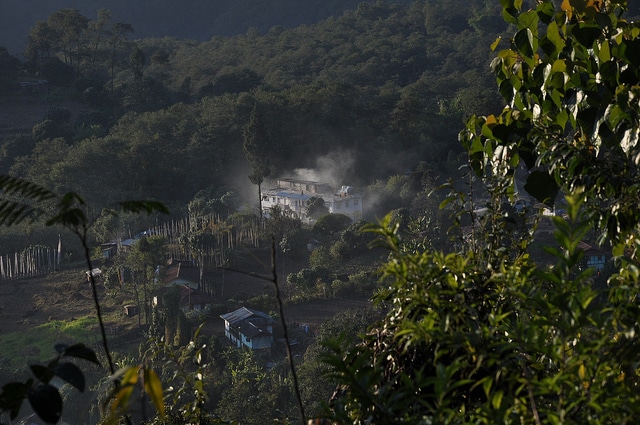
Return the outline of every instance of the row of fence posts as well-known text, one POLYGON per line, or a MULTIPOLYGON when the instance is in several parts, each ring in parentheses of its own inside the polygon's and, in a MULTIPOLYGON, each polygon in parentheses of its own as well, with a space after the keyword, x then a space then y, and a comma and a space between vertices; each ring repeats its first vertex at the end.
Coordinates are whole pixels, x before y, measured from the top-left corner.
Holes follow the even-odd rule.
MULTIPOLYGON (((30 246, 20 253, 8 254, 0 254, 0 281, 18 280, 22 278, 32 277, 45 275, 59 269, 62 253, 61 241, 59 237, 58 246, 53 248, 42 245, 30 246)), ((204 248, 200 260, 206 260, 204 266, 221 266, 225 261, 223 253, 225 249, 233 249, 247 243, 251 246, 258 246, 258 227, 254 224, 226 223, 226 227, 218 216, 205 217, 207 226, 211 228, 217 228, 216 237, 216 246, 204 248)), ((151 235, 157 235, 165 237, 171 246, 176 247, 179 236, 192 230, 193 225, 187 218, 167 222, 149 229, 151 235)), ((171 257, 180 258, 185 253, 171 252, 171 257)))
POLYGON ((53 248, 41 245, 33 246, 28 247, 20 253, 16 252, 13 254, 0 254, 0 281, 10 281, 19 279, 46 275, 54 271, 59 269, 62 252, 60 243, 59 241, 58 248, 53 248))

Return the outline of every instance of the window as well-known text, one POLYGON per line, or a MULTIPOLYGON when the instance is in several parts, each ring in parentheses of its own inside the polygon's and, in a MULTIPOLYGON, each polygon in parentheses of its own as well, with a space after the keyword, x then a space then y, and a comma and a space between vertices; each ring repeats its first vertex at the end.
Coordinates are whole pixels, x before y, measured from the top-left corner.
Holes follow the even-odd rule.
POLYGON ((349 208, 349 201, 345 201, 345 208, 349 208))
POLYGON ((357 207, 359 204, 359 200, 357 199, 352 200, 354 201, 354 207, 357 207))
POLYGON ((275 204, 276 198, 274 197, 272 197, 272 202, 274 202, 275 204))

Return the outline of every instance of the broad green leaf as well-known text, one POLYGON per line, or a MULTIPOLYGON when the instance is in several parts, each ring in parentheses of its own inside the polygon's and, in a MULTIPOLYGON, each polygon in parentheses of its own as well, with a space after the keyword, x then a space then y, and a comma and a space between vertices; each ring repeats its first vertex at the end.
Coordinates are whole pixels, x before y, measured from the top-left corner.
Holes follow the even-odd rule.
POLYGON ((115 380, 121 374, 122 376, 119 386, 113 398, 111 406, 111 412, 113 416, 119 409, 122 411, 126 411, 129 405, 129 401, 140 376, 140 366, 129 366, 129 367, 119 370, 114 377, 115 380))
POLYGON ((582 23, 572 28, 572 34, 579 43, 588 48, 592 48, 596 39, 601 35, 602 31, 599 25, 582 23))
POLYGON ((538 12, 531 10, 526 12, 519 15, 518 20, 519 28, 527 28, 531 31, 533 35, 537 34, 539 19, 538 12))
MULTIPOLYGON (((559 59, 555 61, 554 61, 551 72, 556 73, 565 73, 567 69, 566 63, 565 60, 559 59)), ((564 78, 563 76, 563 80, 564 82, 564 78)))
POLYGON ((512 9, 503 8, 502 12, 502 16, 505 21, 506 22, 510 24, 517 25, 517 17, 518 11, 514 9, 510 8, 512 9))
POLYGON ((640 39, 629 40, 627 39, 622 39, 619 51, 623 58, 638 68, 640 65, 640 39))
POLYGON ((605 112, 605 118, 609 124, 610 128, 614 129, 624 120, 630 119, 628 115, 618 104, 613 104, 608 106, 607 110, 605 112))
POLYGON ((111 407, 111 413, 114 414, 119 410, 126 411, 129 405, 129 401, 134 389, 134 385, 124 385, 117 391, 112 402, 111 407))
POLYGON ((561 36, 557 25, 554 20, 547 26, 546 38, 552 43, 555 48, 555 51, 553 57, 557 57, 558 55, 565 45, 565 40, 561 36))
POLYGON ((608 40, 604 40, 603 42, 599 44, 598 55, 599 60, 603 63, 608 62, 611 60, 611 52, 609 42, 608 40))
POLYGON ((552 176, 545 172, 536 170, 531 173, 528 177, 524 189, 530 194, 540 201, 548 205, 553 205, 559 189, 555 181, 552 176))
POLYGON ((536 8, 536 12, 537 12, 540 19, 542 21, 546 24, 553 22, 553 18, 555 11, 553 3, 549 2, 539 2, 536 8))
POLYGON ((534 52, 533 39, 533 34, 529 28, 524 28, 519 31, 515 34, 514 39, 515 46, 520 53, 523 57, 528 58, 532 57, 534 52))
POLYGON ((600 65, 599 75, 601 80, 612 86, 617 85, 619 72, 618 63, 614 61, 607 61, 600 65))
POLYGON ((500 409, 501 403, 502 405, 502 400, 504 395, 503 391, 498 391, 493 394, 493 395, 491 399, 492 407, 495 409, 500 409))

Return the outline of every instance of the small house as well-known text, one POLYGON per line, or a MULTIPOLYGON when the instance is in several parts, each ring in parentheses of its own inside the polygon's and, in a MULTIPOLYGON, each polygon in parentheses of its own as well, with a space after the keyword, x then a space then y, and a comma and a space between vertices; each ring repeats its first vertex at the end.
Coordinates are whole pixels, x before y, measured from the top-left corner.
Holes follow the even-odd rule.
POLYGON ((583 260, 582 261, 584 266, 594 269, 598 271, 602 271, 607 261, 607 256, 605 252, 597 248, 592 246, 585 242, 580 242, 577 247, 582 250, 584 254, 583 260))
POLYGON ((224 314, 220 316, 225 322, 225 335, 232 343, 238 347, 245 346, 251 349, 271 348, 273 341, 273 325, 275 322, 268 314, 255 310, 244 307, 232 312, 224 314))
POLYGON ((163 280, 164 286, 170 287, 174 285, 187 286, 194 289, 199 289, 201 280, 201 269, 193 265, 193 263, 189 261, 172 260, 167 263, 163 280))
MULTIPOLYGON (((214 304, 214 300, 212 296, 201 291, 193 288, 187 285, 177 285, 180 296, 179 306, 184 313, 194 310, 202 310, 214 304)), ((172 286, 168 286, 163 288, 158 289, 153 299, 153 304, 159 307, 163 305, 162 299, 166 293, 171 290, 172 286)))

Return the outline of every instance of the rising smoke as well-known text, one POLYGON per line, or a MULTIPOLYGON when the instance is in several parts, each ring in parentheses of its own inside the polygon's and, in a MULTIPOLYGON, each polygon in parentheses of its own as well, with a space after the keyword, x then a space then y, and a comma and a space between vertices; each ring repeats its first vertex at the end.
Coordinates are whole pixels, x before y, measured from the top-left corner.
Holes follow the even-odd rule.
POLYGON ((352 169, 354 162, 354 158, 351 152, 342 150, 329 153, 316 159, 316 164, 313 169, 307 168, 299 168, 294 170, 288 175, 283 175, 278 177, 288 177, 297 179, 314 181, 328 184, 335 188, 339 188, 343 185, 351 185, 349 179, 352 178, 352 169))

